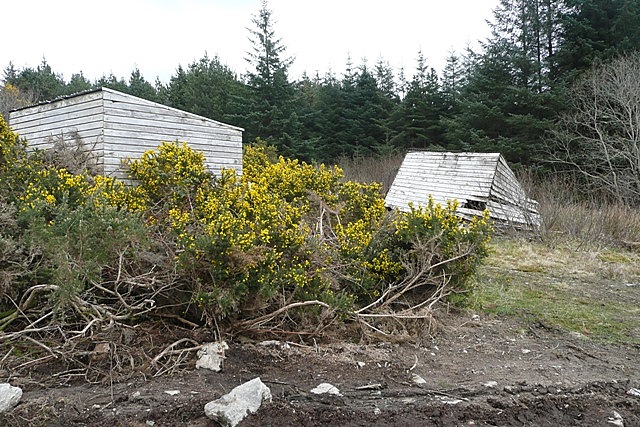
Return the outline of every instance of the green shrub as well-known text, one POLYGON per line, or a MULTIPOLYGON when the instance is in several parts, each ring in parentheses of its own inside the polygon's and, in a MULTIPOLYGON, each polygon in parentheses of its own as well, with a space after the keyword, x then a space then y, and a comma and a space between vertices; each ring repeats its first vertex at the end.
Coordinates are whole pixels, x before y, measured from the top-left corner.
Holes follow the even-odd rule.
POLYGON ((442 207, 434 204, 406 213, 386 212, 379 185, 342 181, 342 171, 336 167, 315 166, 283 158, 271 159, 264 147, 248 147, 245 152, 242 177, 231 170, 223 171, 219 177, 206 179, 201 176, 201 159, 191 153, 187 145, 165 145, 158 153, 146 155, 135 163, 138 186, 133 192, 140 195, 165 194, 164 198, 146 198, 147 208, 164 206, 164 210, 155 214, 155 218, 165 218, 165 234, 172 235, 176 246, 178 272, 192 291, 193 299, 206 318, 237 321, 277 310, 286 304, 308 300, 322 301, 345 313, 353 312, 361 304, 369 304, 384 292, 391 283, 399 283, 417 273, 423 286, 423 297, 444 279, 453 290, 462 291, 478 263, 486 254, 490 231, 488 216, 466 224, 455 214, 456 205, 442 207), (156 187, 177 159, 188 159, 196 164, 184 163, 178 170, 195 172, 193 178, 184 173, 169 191, 159 191, 156 187), (189 194, 189 203, 185 203, 177 194, 189 194))
MULTIPOLYGON (((455 213, 456 205, 431 205, 405 213, 386 210, 379 185, 345 181, 339 168, 312 165, 271 155, 268 147, 246 147, 242 175, 227 169, 214 178, 205 168, 203 156, 180 142, 164 143, 129 163, 132 186, 106 177, 78 175, 23 158, 30 180, 16 201, 16 210, 6 209, 17 221, 8 221, 13 239, 2 248, 19 247, 25 257, 30 254, 14 300, 31 287, 46 283, 53 290, 47 303, 72 316, 85 316, 85 310, 125 313, 118 318, 149 312, 145 304, 156 304, 155 314, 176 316, 188 322, 248 326, 252 318, 272 320, 271 313, 279 313, 285 329, 322 324, 323 319, 359 315, 364 311, 394 311, 401 299, 404 308, 453 292, 464 291, 479 261, 485 256, 490 235, 488 216, 465 224, 455 213), (148 271, 142 266, 150 256, 154 259, 148 271)), ((22 156, 19 151, 6 150, 7 155, 22 156)), ((7 147, 18 141, 10 136, 7 147)))

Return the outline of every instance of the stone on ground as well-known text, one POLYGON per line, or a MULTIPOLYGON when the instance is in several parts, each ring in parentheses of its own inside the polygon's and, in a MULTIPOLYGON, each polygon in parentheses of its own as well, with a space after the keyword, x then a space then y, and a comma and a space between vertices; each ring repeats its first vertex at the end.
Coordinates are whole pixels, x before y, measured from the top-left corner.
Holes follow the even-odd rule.
POLYGON ((196 362, 196 368, 200 369, 201 368, 212 370, 219 373, 222 369, 225 356, 225 350, 228 350, 229 348, 226 342, 222 341, 223 342, 213 342, 204 344, 202 348, 198 352, 198 359, 196 362))
POLYGON ((258 377, 235 388, 229 393, 216 400, 207 403, 204 408, 206 416, 226 427, 235 427, 248 415, 256 412, 265 400, 270 401, 272 398, 270 390, 258 377))
POLYGON ((22 396, 22 389, 18 387, 14 387, 7 383, 0 383, 0 413, 6 412, 10 410, 17 405, 22 396))

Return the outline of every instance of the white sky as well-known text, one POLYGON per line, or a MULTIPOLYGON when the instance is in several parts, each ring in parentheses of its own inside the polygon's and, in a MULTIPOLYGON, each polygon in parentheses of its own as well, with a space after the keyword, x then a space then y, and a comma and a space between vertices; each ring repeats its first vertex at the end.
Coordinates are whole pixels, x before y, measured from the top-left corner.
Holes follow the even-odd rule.
MULTIPOLYGON (((248 28, 254 28, 250 19, 260 11, 261 0, 10 0, 2 5, 3 22, 2 27, 3 39, 0 49, 0 67, 4 70, 11 60, 16 68, 35 67, 45 58, 55 72, 62 74, 65 80, 80 70, 91 81, 110 73, 128 80, 131 71, 137 66, 148 81, 153 83, 157 77, 166 83, 178 66, 187 66, 207 53, 212 57, 217 54, 221 61, 241 75, 247 70, 246 54, 252 50, 248 28)), ((293 81, 305 71, 310 75, 332 71, 339 76, 343 73, 349 54, 357 67, 365 57, 371 67, 381 57, 390 63, 396 73, 403 66, 408 79, 413 76, 418 52, 421 48, 429 66, 440 72, 451 49, 462 53, 466 46, 488 38, 489 30, 486 20, 490 20, 499 0, 268 0, 268 7, 273 13, 275 34, 287 48, 286 55, 296 57, 289 74, 293 81)))

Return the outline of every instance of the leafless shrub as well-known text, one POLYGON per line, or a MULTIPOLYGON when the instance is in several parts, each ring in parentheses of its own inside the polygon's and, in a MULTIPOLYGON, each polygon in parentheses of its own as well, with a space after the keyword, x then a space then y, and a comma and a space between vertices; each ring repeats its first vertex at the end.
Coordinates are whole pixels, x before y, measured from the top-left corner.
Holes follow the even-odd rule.
POLYGON ((392 153, 381 157, 364 157, 344 158, 339 161, 339 165, 343 169, 346 180, 368 183, 377 182, 382 184, 382 191, 385 195, 390 188, 404 158, 404 153, 392 153))
POLYGON ((539 210, 544 222, 538 231, 538 237, 550 245, 570 242, 581 247, 601 247, 615 245, 633 248, 640 248, 640 210, 634 207, 602 194, 586 191, 584 181, 571 174, 547 174, 542 177, 527 173, 520 173, 519 179, 539 203, 539 210))
POLYGON ((606 192, 614 197, 618 202, 637 205, 640 200, 640 86, 640 57, 636 56, 618 59, 609 64, 596 67, 574 86, 569 97, 571 103, 569 112, 562 117, 558 126, 553 135, 550 155, 553 161, 580 173, 591 191, 606 192))
POLYGON ((100 164, 100 156, 95 150, 97 142, 89 145, 85 144, 77 131, 71 131, 56 136, 49 139, 50 148, 45 151, 45 161, 57 168, 63 168, 75 175, 84 174, 94 176, 101 174, 103 170, 100 164))

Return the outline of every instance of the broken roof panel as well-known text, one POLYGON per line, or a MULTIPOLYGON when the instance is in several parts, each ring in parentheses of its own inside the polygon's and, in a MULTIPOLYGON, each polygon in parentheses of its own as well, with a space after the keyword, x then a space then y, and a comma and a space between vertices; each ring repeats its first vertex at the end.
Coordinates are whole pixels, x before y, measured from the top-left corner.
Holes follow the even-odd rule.
POLYGON ((422 152, 408 152, 386 197, 386 206, 406 211, 409 210, 409 204, 426 206, 431 196, 435 203, 445 204, 447 200, 457 200, 459 204, 458 213, 462 216, 468 218, 481 215, 485 209, 489 209, 490 215, 494 220, 519 226, 531 227, 540 225, 540 217, 537 211, 537 202, 528 198, 523 188, 501 154, 497 153, 474 153, 422 152))

